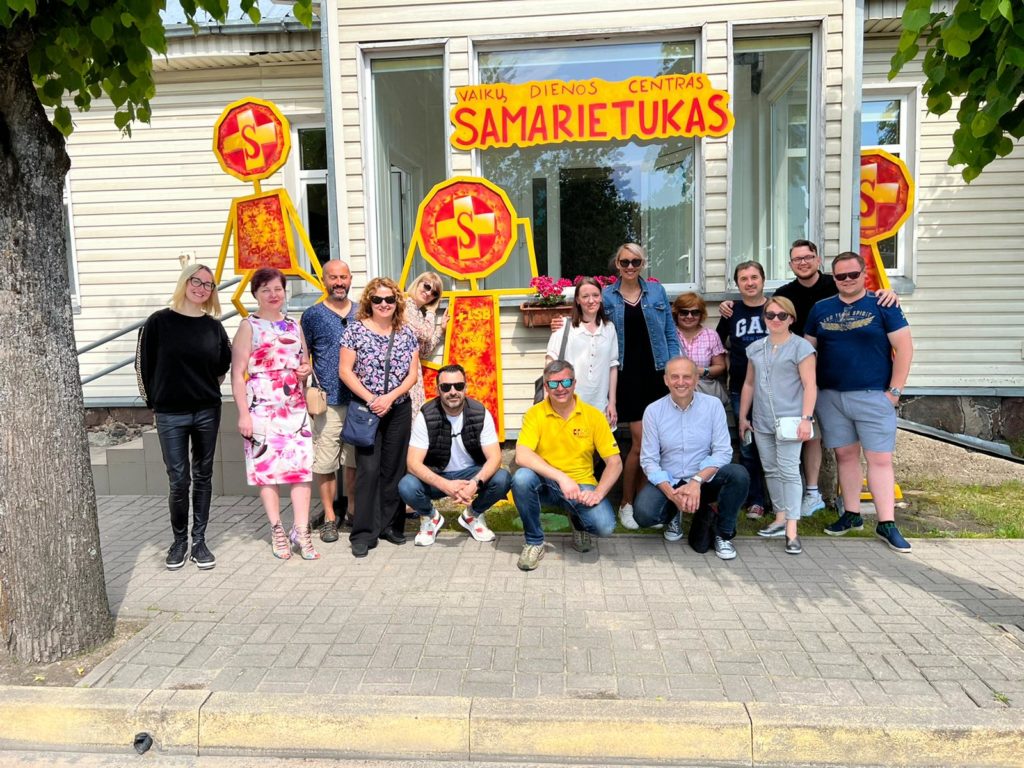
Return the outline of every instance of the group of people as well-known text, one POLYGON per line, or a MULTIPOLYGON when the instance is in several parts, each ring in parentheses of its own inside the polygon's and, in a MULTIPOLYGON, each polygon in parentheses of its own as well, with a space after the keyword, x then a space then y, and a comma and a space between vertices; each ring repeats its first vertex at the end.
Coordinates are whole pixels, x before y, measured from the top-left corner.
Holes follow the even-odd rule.
POLYGON ((443 286, 434 272, 419 276, 404 294, 390 278, 372 278, 357 304, 349 298, 352 276, 344 261, 324 265, 325 300, 302 313, 301 325, 284 314, 285 278, 277 269, 259 269, 250 282, 259 309, 241 323, 232 346, 218 320, 219 308, 211 271, 199 264, 184 269, 169 308, 153 314, 140 333, 137 366, 142 394, 154 412, 168 474, 173 538, 166 567, 180 568, 188 556, 202 569, 216 562, 205 543, 213 449, 220 413, 219 385, 230 365, 249 482, 260 487, 275 556, 318 559, 309 524, 311 481, 316 481, 326 517, 319 533, 324 543, 339 539, 334 507, 336 474, 343 466, 351 513, 349 540, 353 557, 365 557, 381 540, 404 545, 407 510, 420 519, 415 545, 431 546, 446 521, 432 502, 447 496, 461 507, 457 522, 478 542, 494 539, 484 514, 511 491, 526 537, 517 567, 534 570, 545 553, 541 506, 561 506, 569 514, 576 551, 590 550, 592 536, 611 536, 617 519, 607 494, 623 478, 618 520, 625 528, 658 527, 669 542, 683 538, 683 518, 699 511, 711 516, 711 537, 717 557, 732 560, 738 512, 746 504, 749 517, 763 517, 769 503, 776 515, 758 534, 785 539, 785 552, 800 554, 798 520, 824 506, 816 487, 822 444, 836 451, 845 512, 825 532, 835 535, 861 529, 861 449, 878 517, 877 534, 898 552, 911 550, 895 525, 892 469, 897 403, 909 371, 913 348, 909 328, 892 292, 866 292, 864 261, 852 251, 838 255, 826 275, 814 244, 800 239, 790 250, 795 280, 765 298, 763 268, 755 261, 738 265, 734 275, 742 301, 722 303, 718 333, 704 326, 708 309, 699 294, 686 292, 670 303, 663 285, 642 276, 648 261, 641 245, 623 244, 612 260, 618 278, 606 286, 589 277, 576 282, 571 319, 552 326, 543 375, 545 397, 525 413, 516 446, 514 475, 504 468, 493 417, 467 390, 466 372, 456 363, 437 372, 437 398, 424 402, 420 359, 432 353, 443 337, 447 316, 437 314, 443 286), (366 408, 379 419, 373 444, 355 449, 340 437, 349 407, 366 408), (309 378, 326 392, 327 412, 310 418, 302 392, 309 378), (286 534, 280 515, 278 486, 290 488, 294 524, 286 534), (741 463, 734 463, 725 404, 732 405, 741 444, 741 463), (188 544, 189 443, 192 439, 193 518, 191 551, 188 544), (620 423, 629 424, 630 450, 621 457, 613 430, 620 423))

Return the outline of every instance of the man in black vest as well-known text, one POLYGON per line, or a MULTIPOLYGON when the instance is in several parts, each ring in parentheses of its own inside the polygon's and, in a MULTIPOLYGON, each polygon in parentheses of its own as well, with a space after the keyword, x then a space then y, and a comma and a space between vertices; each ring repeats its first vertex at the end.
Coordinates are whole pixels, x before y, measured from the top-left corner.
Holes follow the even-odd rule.
POLYGON ((487 542, 494 539, 494 534, 486 525, 484 514, 493 504, 508 495, 511 484, 511 474, 501 467, 501 450, 492 416, 481 403, 466 396, 466 373, 460 365, 452 364, 441 368, 438 374, 438 397, 427 402, 414 420, 407 457, 407 472, 398 485, 401 498, 420 516, 420 532, 415 538, 415 546, 431 546, 438 532, 446 520, 432 505, 432 500, 447 497, 465 506, 457 521, 476 541, 487 542))

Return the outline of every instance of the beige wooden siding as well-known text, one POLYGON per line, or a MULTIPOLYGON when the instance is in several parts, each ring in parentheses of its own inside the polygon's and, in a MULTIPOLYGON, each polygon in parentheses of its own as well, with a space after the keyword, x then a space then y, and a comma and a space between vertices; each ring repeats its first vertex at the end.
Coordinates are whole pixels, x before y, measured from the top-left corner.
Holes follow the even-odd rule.
MULTIPOLYGON (((153 101, 153 120, 151 126, 134 126, 132 138, 122 138, 114 127, 109 106, 99 101, 91 112, 75 116, 76 129, 67 146, 73 164, 69 177, 72 202, 81 312, 75 316, 76 342, 81 346, 143 318, 167 303, 180 270, 179 256, 187 253, 214 268, 232 198, 251 193, 253 189, 222 172, 211 149, 213 124, 227 103, 248 95, 271 100, 292 120, 306 117, 321 124, 323 97, 319 62, 310 64, 261 66, 158 74, 158 95, 153 101)), ((86 399, 137 397, 134 373, 130 367, 85 386, 86 399)), ((135 333, 79 358, 83 376, 134 354, 135 333)), ((263 187, 269 189, 282 185, 286 172, 280 172, 263 187)), ((230 290, 220 296, 225 309, 229 309, 230 290)), ((299 162, 294 148, 288 165, 299 162)), ((232 275, 229 261, 224 279, 232 275)))
MULTIPOLYGON (((648 35, 692 36, 699 44, 698 70, 708 73, 717 88, 729 87, 731 36, 765 30, 785 32, 817 30, 819 44, 815 59, 820 61, 821 132, 827 155, 819 165, 824 185, 820 216, 826 252, 835 252, 849 219, 849 201, 843 199, 840 190, 851 187, 849 164, 842 161, 845 104, 852 79, 843 70, 844 28, 852 24, 852 16, 839 0, 808 0, 701 3, 690 0, 640 0, 626 4, 570 2, 566 0, 466 0, 446 3, 428 0, 388 3, 359 0, 345 3, 332 30, 340 56, 341 95, 334 104, 342 109, 344 174, 338 194, 351 222, 347 243, 354 272, 373 269, 367 224, 366 169, 373 159, 365 157, 363 139, 369 114, 360 80, 363 46, 413 44, 422 40, 440 41, 446 49, 450 104, 455 102, 455 88, 475 81, 474 45, 506 40, 512 45, 557 41, 635 39, 648 35)), ((725 291, 728 268, 728 138, 702 141, 703 216, 699 232, 705 291, 725 291)), ((523 411, 532 403, 532 382, 542 366, 547 334, 523 328, 516 309, 506 308, 501 316, 507 428, 517 431, 523 411)), ((473 172, 472 154, 450 150, 450 167, 455 175, 473 172)))
MULTIPOLYGON (((1024 270, 1024 155, 1024 142, 1019 142, 1010 156, 996 160, 970 186, 945 162, 952 148, 956 106, 942 117, 927 114, 921 98, 916 119, 909 122, 908 132, 917 131, 916 183, 917 191, 912 277, 916 285, 912 294, 902 298, 915 337, 915 359, 908 384, 913 387, 1021 387, 1024 383, 1024 307, 1024 270)), ((919 66, 909 65, 894 84, 887 79, 896 37, 869 37, 865 43, 864 86, 915 88, 922 78, 919 66)))

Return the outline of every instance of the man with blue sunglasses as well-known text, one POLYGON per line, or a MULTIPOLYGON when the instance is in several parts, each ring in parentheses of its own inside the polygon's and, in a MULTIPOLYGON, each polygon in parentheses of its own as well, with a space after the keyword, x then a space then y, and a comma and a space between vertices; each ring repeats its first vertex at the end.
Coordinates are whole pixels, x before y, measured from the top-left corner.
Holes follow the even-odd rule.
POLYGON ((613 533, 616 523, 615 511, 606 496, 621 474, 622 464, 619 449, 604 414, 575 396, 575 368, 566 360, 555 360, 545 366, 543 374, 547 397, 525 413, 516 449, 516 463, 519 467, 512 479, 513 499, 523 523, 526 542, 517 564, 519 569, 529 571, 535 569, 544 554, 544 535, 540 519, 542 505, 559 506, 568 511, 573 530, 573 548, 580 553, 591 550, 591 534, 606 538, 613 533), (606 463, 599 481, 594 474, 594 456, 596 452, 606 463))

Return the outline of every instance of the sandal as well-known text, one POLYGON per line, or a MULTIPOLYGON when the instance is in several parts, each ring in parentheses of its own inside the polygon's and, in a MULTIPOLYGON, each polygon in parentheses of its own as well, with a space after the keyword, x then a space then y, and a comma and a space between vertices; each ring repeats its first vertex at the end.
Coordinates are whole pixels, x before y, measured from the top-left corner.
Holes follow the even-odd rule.
POLYGON ((288 539, 280 522, 271 526, 272 540, 272 550, 275 557, 284 560, 290 559, 291 555, 291 550, 288 539))
POLYGON ((310 528, 308 526, 302 527, 293 526, 290 532, 289 537, 292 543, 297 547, 302 558, 306 560, 315 560, 320 559, 321 555, 314 547, 312 541, 310 528))

